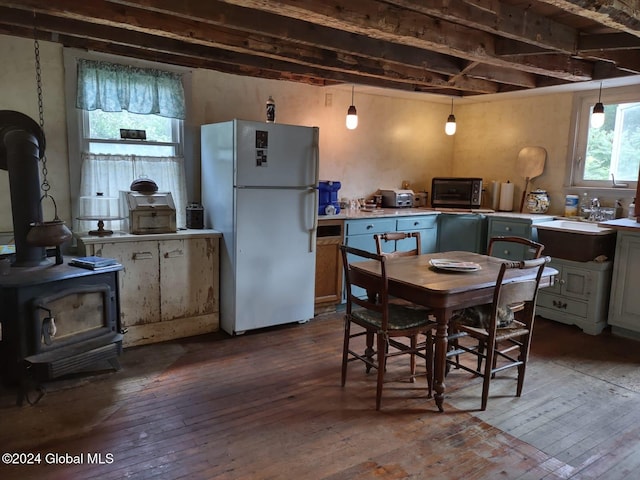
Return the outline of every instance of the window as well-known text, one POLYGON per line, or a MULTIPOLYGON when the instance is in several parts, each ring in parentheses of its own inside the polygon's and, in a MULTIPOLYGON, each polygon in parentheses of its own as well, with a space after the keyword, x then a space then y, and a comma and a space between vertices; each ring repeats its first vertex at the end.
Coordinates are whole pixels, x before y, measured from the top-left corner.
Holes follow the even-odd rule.
MULTIPOLYGON (((78 220, 79 216, 86 215, 81 206, 94 204, 89 197, 101 193, 105 197, 117 197, 120 204, 119 214, 125 217, 128 213, 121 191, 128 191, 133 180, 145 176, 155 181, 161 192, 171 192, 176 209, 176 224, 183 228, 186 222, 185 213, 187 201, 184 156, 184 100, 182 73, 164 71, 167 66, 137 62, 132 66, 133 60, 107 56, 83 52, 65 49, 65 64, 70 162, 70 182, 74 231, 82 232, 95 229, 96 222, 78 220), (121 138, 121 129, 144 130, 146 139, 121 138)), ((125 229, 121 222, 113 220, 104 227, 116 230, 125 229)))
POLYGON ((580 95, 577 102, 575 138, 571 174, 571 186, 611 188, 616 184, 626 184, 628 188, 635 188, 640 170, 640 94, 637 87, 603 90, 601 100, 604 105, 605 121, 603 127, 595 128, 590 126, 590 117, 598 96, 598 92, 580 95))
POLYGON ((122 154, 156 156, 176 156, 182 154, 182 121, 157 115, 145 115, 130 113, 126 111, 118 112, 105 112, 101 110, 83 111, 83 146, 82 151, 86 152, 108 154, 122 154), (144 130, 146 135, 145 141, 120 138, 120 129, 144 130))

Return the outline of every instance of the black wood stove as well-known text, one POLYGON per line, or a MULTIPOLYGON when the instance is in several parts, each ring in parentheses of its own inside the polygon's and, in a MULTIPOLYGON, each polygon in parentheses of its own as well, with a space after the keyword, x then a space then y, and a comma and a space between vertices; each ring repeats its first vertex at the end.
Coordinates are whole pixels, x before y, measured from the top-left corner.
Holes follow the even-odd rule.
POLYGON ((61 255, 59 245, 56 246, 56 263, 49 259, 46 247, 35 246, 27 240, 30 228, 42 221, 39 186, 38 161, 44 154, 44 134, 38 125, 30 118, 18 112, 0 110, 0 168, 8 170, 10 186, 16 252, 11 259, 12 265, 7 275, 0 275, 0 376, 5 384, 18 385, 17 402, 19 406, 28 395, 30 388, 41 390, 42 382, 80 371, 106 361, 115 369, 119 369, 118 357, 122 351, 122 335, 120 323, 118 280, 119 265, 96 271, 70 266, 61 255))

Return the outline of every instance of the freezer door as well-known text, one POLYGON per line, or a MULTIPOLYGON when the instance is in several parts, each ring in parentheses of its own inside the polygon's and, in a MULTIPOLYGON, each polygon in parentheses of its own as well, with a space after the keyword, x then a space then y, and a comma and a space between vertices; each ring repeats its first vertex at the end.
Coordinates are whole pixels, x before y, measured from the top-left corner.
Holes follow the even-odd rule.
POLYGON ((236 173, 235 186, 267 186, 290 187, 317 185, 318 151, 318 128, 287 125, 271 124, 256 122, 236 121, 236 173))
POLYGON ((315 243, 314 208, 315 195, 314 190, 237 189, 236 276, 235 321, 234 334, 247 330, 285 323, 306 321, 312 318, 314 313, 315 256, 315 249, 310 247, 311 242, 315 243))

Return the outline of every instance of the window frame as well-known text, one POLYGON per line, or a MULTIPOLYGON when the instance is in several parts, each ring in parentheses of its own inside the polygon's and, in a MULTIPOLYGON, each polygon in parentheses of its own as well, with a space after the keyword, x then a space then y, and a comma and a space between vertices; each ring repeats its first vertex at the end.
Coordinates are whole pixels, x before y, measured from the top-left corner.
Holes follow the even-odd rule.
MULTIPOLYGON (((90 112, 85 110, 80 110, 78 115, 81 115, 80 124, 80 132, 81 152, 90 152, 90 143, 99 144, 111 144, 132 145, 136 146, 140 145, 140 140, 120 139, 109 139, 93 138, 85 134, 90 131, 89 124, 89 116, 90 112)), ((183 156, 184 152, 184 120, 171 118, 171 122, 172 142, 164 142, 145 140, 143 144, 148 145, 171 146, 175 149, 172 156, 183 156)))
MULTIPOLYGON (((583 180, 584 170, 584 159, 586 155, 591 109, 599 99, 599 88, 592 90, 576 93, 574 97, 568 156, 567 165, 567 185, 574 188, 589 189, 605 192, 618 192, 618 194, 625 194, 636 191, 638 180, 624 180, 616 179, 616 183, 624 183, 627 187, 614 187, 611 178, 605 181, 583 180)), ((621 87, 602 89, 601 102, 606 105, 633 102, 640 102, 640 94, 637 85, 621 87)))
MULTIPOLYGON (((82 157, 82 151, 88 151, 84 133, 88 123, 88 117, 83 110, 76 108, 77 68, 77 60, 81 58, 92 60, 98 60, 174 72, 182 74, 183 86, 186 98, 187 118, 178 121, 179 125, 174 122, 172 128, 179 128, 180 149, 176 149, 176 156, 183 156, 186 162, 187 139, 191 136, 185 133, 188 115, 188 95, 191 89, 191 71, 186 68, 114 55, 82 50, 71 48, 63 48, 65 99, 69 161, 69 186, 72 222, 72 231, 76 223, 76 219, 80 214, 79 209, 82 157)), ((189 165, 184 165, 188 178, 189 165)), ((129 140, 121 143, 131 142, 135 144, 137 141, 129 140)), ((189 182, 187 178, 187 189, 189 189, 189 182)))

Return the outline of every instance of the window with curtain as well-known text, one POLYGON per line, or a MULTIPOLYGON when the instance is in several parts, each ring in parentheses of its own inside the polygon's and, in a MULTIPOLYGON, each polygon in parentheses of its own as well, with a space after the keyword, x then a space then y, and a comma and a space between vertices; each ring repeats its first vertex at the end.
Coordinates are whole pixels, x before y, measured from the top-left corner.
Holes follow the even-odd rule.
MULTIPOLYGON (((122 198, 121 191, 128 191, 131 184, 137 178, 144 177, 155 180, 160 192, 171 192, 176 208, 176 222, 179 227, 185 227, 186 185, 183 151, 183 120, 185 116, 184 92, 180 75, 172 72, 79 58, 77 62, 76 108, 80 109, 80 147, 81 159, 79 197, 91 197, 100 193, 106 197, 122 198), (145 130, 145 140, 121 138, 121 129, 145 130)), ((95 229, 95 222, 78 221, 76 229, 81 232, 95 229)), ((114 221, 105 227, 115 230, 123 229, 122 222, 114 221)), ((89 212, 78 211, 79 216, 86 216, 89 212)), ((121 213, 126 213, 126 209, 121 207, 121 213)))

